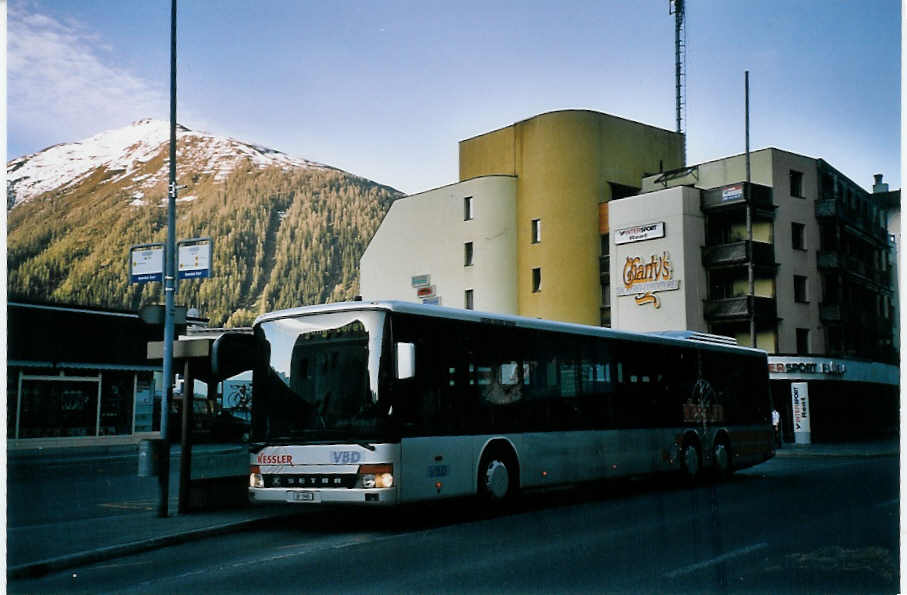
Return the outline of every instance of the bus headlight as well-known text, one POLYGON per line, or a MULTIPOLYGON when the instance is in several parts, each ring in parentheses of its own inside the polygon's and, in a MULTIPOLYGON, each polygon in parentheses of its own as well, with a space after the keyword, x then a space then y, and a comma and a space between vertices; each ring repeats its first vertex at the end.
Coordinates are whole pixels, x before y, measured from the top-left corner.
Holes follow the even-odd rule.
POLYGON ((393 469, 391 464, 368 464, 366 465, 360 465, 358 474, 359 474, 360 483, 363 488, 388 488, 393 487, 394 483, 393 469))
POLYGON ((252 488, 263 488, 264 486, 263 478, 260 472, 260 467, 250 467, 249 486, 252 488))

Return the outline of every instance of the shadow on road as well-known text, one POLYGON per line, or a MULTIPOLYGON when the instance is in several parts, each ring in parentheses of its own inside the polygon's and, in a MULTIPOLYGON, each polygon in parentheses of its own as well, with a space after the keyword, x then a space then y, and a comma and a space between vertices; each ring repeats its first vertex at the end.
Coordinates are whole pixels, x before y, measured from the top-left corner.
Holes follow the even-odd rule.
POLYGON ((660 476, 617 479, 592 482, 571 486, 525 491, 509 506, 498 508, 489 508, 476 498, 458 498, 434 502, 410 504, 388 509, 364 508, 337 508, 323 507, 300 510, 300 515, 271 521, 269 525, 327 534, 373 531, 393 533, 423 531, 453 525, 593 503, 622 502, 646 495, 676 495, 704 490, 710 491, 723 486, 739 486, 760 481, 759 477, 751 475, 734 475, 722 481, 705 479, 692 486, 686 485, 679 476, 669 474, 660 476))

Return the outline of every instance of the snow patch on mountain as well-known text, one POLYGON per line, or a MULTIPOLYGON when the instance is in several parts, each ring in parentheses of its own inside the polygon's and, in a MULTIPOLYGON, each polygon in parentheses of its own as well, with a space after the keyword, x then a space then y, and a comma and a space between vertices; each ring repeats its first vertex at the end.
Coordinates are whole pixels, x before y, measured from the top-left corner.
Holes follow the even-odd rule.
MULTIPOLYGON (((167 180, 169 175, 169 154, 163 153, 163 164, 154 172, 135 173, 160 154, 169 142, 169 122, 144 118, 123 128, 106 131, 79 142, 59 144, 39 152, 14 159, 7 164, 7 181, 15 197, 13 204, 17 205, 45 192, 74 186, 102 169, 109 173, 102 183, 128 182, 124 189, 133 191, 133 206, 144 202, 139 193, 167 180)), ((295 168, 330 168, 325 165, 299 158, 265 147, 177 126, 177 176, 181 178, 181 172, 212 176, 215 181, 222 181, 240 164, 246 162, 257 168, 276 166, 286 169, 295 168)))

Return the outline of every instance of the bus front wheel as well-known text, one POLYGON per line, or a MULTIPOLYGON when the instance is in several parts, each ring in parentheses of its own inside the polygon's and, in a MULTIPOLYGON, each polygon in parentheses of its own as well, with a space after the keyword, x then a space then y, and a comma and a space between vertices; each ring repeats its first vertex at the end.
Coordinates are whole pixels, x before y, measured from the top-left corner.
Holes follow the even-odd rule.
POLYGON ((478 479, 478 488, 479 496, 489 504, 498 505, 510 501, 516 492, 516 484, 515 467, 511 458, 500 452, 495 451, 484 454, 479 466, 478 479))

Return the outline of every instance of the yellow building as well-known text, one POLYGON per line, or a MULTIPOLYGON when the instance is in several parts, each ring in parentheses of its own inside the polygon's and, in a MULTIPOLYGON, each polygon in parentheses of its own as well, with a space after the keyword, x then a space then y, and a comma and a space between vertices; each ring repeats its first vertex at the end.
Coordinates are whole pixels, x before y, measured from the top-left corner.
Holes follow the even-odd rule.
POLYGON ((459 142, 459 183, 396 200, 362 259, 361 294, 368 299, 419 300, 409 280, 428 276, 446 305, 595 325, 602 323, 601 235, 608 232, 606 210, 601 207, 611 199, 636 194, 643 176, 681 167, 683 139, 680 134, 598 112, 583 110, 568 110, 547 113, 459 142), (508 265, 514 267, 516 277, 471 273, 489 265, 480 248, 494 236, 499 227, 509 247, 496 246, 496 255, 507 254, 508 265), (431 230, 436 241, 421 242, 416 251, 407 238, 408 230, 431 230), (494 193, 477 194, 490 180, 504 176, 515 181, 508 186, 494 185, 494 193), (419 202, 434 201, 438 208, 421 209, 419 202), (493 213, 496 222, 491 228, 482 214, 493 213), (475 208, 474 220, 463 215, 463 208, 475 208), (506 300, 488 298, 496 293, 513 297, 506 300), (383 273, 391 266, 395 272, 392 279, 383 273), (475 207, 459 205, 468 199, 475 207))

